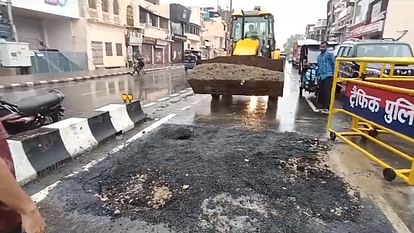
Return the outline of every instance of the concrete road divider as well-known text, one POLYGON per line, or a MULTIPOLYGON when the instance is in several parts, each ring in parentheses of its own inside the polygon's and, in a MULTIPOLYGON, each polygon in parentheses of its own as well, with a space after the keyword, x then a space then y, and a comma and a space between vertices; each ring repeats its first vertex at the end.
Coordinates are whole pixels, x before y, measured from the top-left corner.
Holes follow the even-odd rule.
POLYGON ((125 132, 133 128, 135 124, 140 122, 146 118, 139 101, 137 101, 127 104, 113 104, 103 107, 92 113, 88 113, 75 118, 70 118, 41 128, 23 133, 16 136, 11 136, 8 140, 10 150, 15 163, 16 176, 19 183, 24 184, 33 180, 42 172, 68 159, 76 157, 97 147, 99 143, 119 132, 125 132))
POLYGON ((126 105, 122 104, 111 104, 104 107, 98 109, 95 111, 105 112, 109 112, 111 119, 112 124, 117 132, 125 132, 130 130, 134 127, 134 123, 129 116, 127 110, 126 105))
MULTIPOLYGON (((94 112, 90 113, 87 113, 80 116, 82 118, 84 118, 88 120, 88 124, 91 131, 94 137, 98 142, 98 143, 103 141, 108 138, 116 134, 116 132, 117 132, 112 124, 111 117, 109 113, 110 112, 94 112)), ((138 121, 133 121, 136 122, 140 122, 138 121)))
POLYGON ((146 118, 146 114, 143 111, 140 101, 134 101, 126 105, 126 109, 130 119, 134 122, 139 122, 145 119, 146 118))
POLYGON ((24 161, 25 156, 30 164, 15 164, 16 175, 19 182, 25 183, 31 181, 31 179, 36 178, 33 174, 27 173, 26 169, 36 171, 36 174, 71 157, 67 151, 61 137, 58 129, 42 128, 27 132, 18 136, 12 137, 8 140, 11 151, 12 157, 17 159, 19 161, 24 161), (10 146, 10 144, 14 144, 14 146, 10 146), (25 165, 22 167, 18 166, 20 165, 25 165), (31 175, 28 177, 25 175, 31 175))
POLYGON ((89 127, 87 119, 77 118, 71 118, 46 126, 46 128, 56 129, 59 130, 60 136, 62 140, 67 152, 73 157, 77 156, 85 152, 90 150, 98 145, 98 141, 94 137, 89 127))

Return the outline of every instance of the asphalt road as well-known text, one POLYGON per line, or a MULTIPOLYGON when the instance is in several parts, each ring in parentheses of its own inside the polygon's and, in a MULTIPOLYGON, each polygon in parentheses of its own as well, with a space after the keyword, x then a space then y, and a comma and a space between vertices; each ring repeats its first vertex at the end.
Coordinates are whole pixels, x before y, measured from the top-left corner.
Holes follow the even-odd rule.
POLYGON ((148 73, 141 77, 136 76, 135 78, 128 75, 85 81, 60 84, 52 86, 41 86, 32 88, 5 90, 0 93, 1 98, 12 103, 20 100, 24 98, 29 98, 40 94, 45 93, 54 88, 62 91, 65 95, 65 99, 63 104, 66 109, 65 118, 75 116, 83 112, 88 112, 108 104, 115 103, 122 103, 121 97, 123 93, 129 94, 133 94, 135 98, 141 100, 143 104, 156 101, 160 98, 176 93, 189 86, 185 79, 185 74, 183 70, 170 70, 166 71, 159 71, 148 73))
MULTIPOLYGON (((94 151, 69 162, 62 167, 45 175, 25 188, 38 203, 52 232, 70 233, 75 232, 263 232, 373 232, 407 232, 403 226, 413 227, 411 222, 414 214, 410 205, 405 205, 401 196, 411 196, 410 190, 388 185, 366 167, 361 167, 356 171, 349 172, 349 176, 364 177, 356 179, 352 186, 359 187, 375 182, 381 184, 377 191, 386 200, 384 206, 377 206, 378 198, 371 193, 364 194, 348 188, 346 181, 324 169, 302 176, 296 172, 306 171, 310 167, 324 167, 318 160, 323 161, 324 149, 313 149, 307 152, 310 142, 320 138, 323 148, 327 145, 326 124, 327 116, 314 111, 307 101, 298 97, 298 78, 296 72, 288 67, 286 73, 284 96, 280 98, 276 109, 268 109, 266 97, 238 97, 213 101, 209 95, 192 95, 182 92, 177 96, 169 97, 174 92, 165 92, 165 96, 157 96, 144 110, 151 119, 124 135, 122 139, 110 140, 94 151), (131 215, 123 211, 119 214, 113 208, 110 212, 100 211, 108 197, 101 195, 119 185, 127 187, 131 177, 143 181, 133 184, 145 188, 147 196, 169 187, 173 197, 168 192, 159 196, 166 201, 163 208, 151 209, 144 200, 131 215), (308 160, 306 168, 298 168, 280 173, 281 165, 275 164, 273 158, 289 162, 289 156, 296 157, 319 156, 316 161, 308 160), (165 123, 183 126, 170 132, 148 135, 156 124, 165 123), (299 183, 283 186, 283 182, 292 182, 292 177, 299 183), (130 137, 137 139, 129 144, 125 144, 130 137), (298 203, 303 200, 302 204, 290 206, 289 202, 298 203), (325 189, 319 184, 332 184, 325 189), (194 144, 201 138, 205 140, 200 144, 194 144), (263 161, 257 160, 255 156, 263 156, 263 161), (202 191, 209 186, 213 191, 202 191), (397 227, 398 231, 392 229, 391 224, 397 227), (286 225, 279 219, 286 219, 286 225), (187 229, 185 223, 192 223, 187 229), (289 132, 285 138, 283 132, 289 132), (204 202, 199 201, 207 196, 204 202), (348 210, 354 207, 356 211, 348 210), (191 195, 187 196, 186 189, 191 195)), ((366 159, 354 151, 339 152, 333 147, 329 152, 338 158, 346 156, 351 161, 361 165, 366 159)), ((165 83, 160 86, 173 86, 165 83)), ((176 76, 178 80, 185 78, 176 76)), ((375 191, 370 187, 369 192, 375 191)))

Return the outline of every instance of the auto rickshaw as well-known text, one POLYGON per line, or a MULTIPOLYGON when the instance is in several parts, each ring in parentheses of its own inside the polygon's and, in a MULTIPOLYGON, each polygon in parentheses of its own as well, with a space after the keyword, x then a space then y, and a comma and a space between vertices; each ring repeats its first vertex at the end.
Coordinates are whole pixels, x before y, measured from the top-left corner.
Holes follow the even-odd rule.
POLYGON ((197 65, 201 63, 201 53, 202 52, 191 49, 192 50, 186 50, 185 53, 185 62, 184 64, 186 72, 188 69, 192 69, 197 65))
MULTIPOLYGON (((319 84, 318 86, 318 74, 317 59, 320 53, 320 43, 319 41, 307 39, 303 41, 303 45, 301 47, 299 61, 299 72, 300 78, 299 93, 301 97, 304 91, 311 93, 315 93, 318 97, 319 84)), ((335 48, 339 45, 337 42, 328 42, 328 52, 334 52, 335 48)))

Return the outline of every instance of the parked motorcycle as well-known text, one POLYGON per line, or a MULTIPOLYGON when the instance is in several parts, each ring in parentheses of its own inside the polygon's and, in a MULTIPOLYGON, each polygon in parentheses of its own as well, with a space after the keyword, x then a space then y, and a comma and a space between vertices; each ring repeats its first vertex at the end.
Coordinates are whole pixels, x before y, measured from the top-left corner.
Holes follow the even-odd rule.
POLYGON ((65 95, 59 90, 51 90, 46 94, 25 98, 13 104, 0 99, 0 119, 9 134, 15 134, 41 127, 42 126, 57 122, 62 119, 65 110, 62 104, 65 95))

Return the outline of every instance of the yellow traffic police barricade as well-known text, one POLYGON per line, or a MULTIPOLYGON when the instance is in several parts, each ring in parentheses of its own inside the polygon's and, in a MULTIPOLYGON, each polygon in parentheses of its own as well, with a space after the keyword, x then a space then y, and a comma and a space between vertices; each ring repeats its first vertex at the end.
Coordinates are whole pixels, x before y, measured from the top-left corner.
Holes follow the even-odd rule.
POLYGON ((383 168, 383 175, 386 180, 391 181, 398 177, 410 185, 414 185, 414 139, 414 58, 337 58, 332 90, 329 116, 327 126, 331 140, 339 138, 363 154, 383 168), (354 137, 361 137, 379 146, 406 161, 407 167, 393 167, 389 157, 385 160, 379 153, 371 152, 352 139, 354 137), (378 134, 389 134, 398 138, 400 142, 408 145, 411 150, 406 152, 392 145, 385 139, 380 139, 378 134), (350 120, 348 130, 339 130, 335 120, 338 114, 346 114, 350 120), (338 84, 345 87, 345 97, 343 102, 336 101, 336 93, 338 84), (343 71, 350 71, 349 66, 354 69, 350 72, 343 71))

